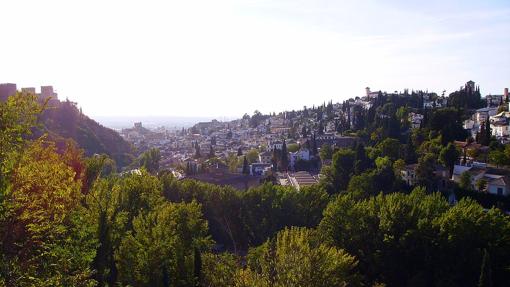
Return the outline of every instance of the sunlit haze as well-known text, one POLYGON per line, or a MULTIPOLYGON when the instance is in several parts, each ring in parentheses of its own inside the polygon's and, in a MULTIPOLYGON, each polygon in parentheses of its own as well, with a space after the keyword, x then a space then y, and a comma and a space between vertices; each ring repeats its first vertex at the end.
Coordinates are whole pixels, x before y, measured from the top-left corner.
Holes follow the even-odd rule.
POLYGON ((297 109, 331 100, 338 102, 351 97, 362 96, 366 85, 376 90, 426 89, 440 93, 444 90, 450 93, 471 79, 480 85, 482 94, 501 94, 510 84, 510 1, 498 1, 241 1, 95 1, 3 1, 0 5, 0 33, 2 40, 0 47, 0 83, 17 83, 19 88, 53 85, 61 98, 77 102, 84 112, 92 116, 180 116, 235 117, 258 110, 268 112, 297 109))

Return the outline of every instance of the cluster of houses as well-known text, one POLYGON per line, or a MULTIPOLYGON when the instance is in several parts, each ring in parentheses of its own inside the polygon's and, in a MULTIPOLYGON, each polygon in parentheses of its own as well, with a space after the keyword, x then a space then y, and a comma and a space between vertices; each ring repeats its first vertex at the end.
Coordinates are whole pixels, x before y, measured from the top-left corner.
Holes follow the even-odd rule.
MULTIPOLYGON (((489 166, 484 162, 477 161, 473 158, 467 155, 475 151, 483 155, 487 153, 489 148, 473 142, 469 142, 455 141, 454 143, 462 152, 464 158, 460 159, 451 172, 444 166, 437 164, 434 168, 434 185, 440 190, 449 188, 451 182, 460 183, 464 172, 468 174, 471 182, 469 188, 475 191, 487 193, 495 195, 506 196, 510 196, 510 171, 489 166)), ((417 175, 418 164, 411 164, 406 166, 401 172, 401 179, 409 186, 415 186, 418 180, 417 175)))
POLYGON ((464 128, 469 131, 473 138, 479 133, 483 125, 489 120, 492 135, 496 137, 502 144, 510 143, 510 102, 508 99, 508 88, 505 88, 503 95, 487 95, 486 98, 487 106, 476 110, 473 114, 471 118, 464 121, 464 128), (508 105, 504 103, 508 101, 508 105))
MULTIPOLYGON (((439 165, 436 166, 434 171, 435 179, 435 186, 440 190, 448 188, 450 182, 460 183, 462 175, 465 173, 469 174, 470 182, 470 189, 481 192, 502 196, 510 196, 510 179, 508 171, 488 167, 485 163, 475 162, 474 163, 462 165, 455 165, 452 173, 450 174, 449 170, 443 166, 439 165)), ((401 172, 402 179, 410 186, 415 186, 417 183, 417 164, 412 164, 406 166, 401 172)))

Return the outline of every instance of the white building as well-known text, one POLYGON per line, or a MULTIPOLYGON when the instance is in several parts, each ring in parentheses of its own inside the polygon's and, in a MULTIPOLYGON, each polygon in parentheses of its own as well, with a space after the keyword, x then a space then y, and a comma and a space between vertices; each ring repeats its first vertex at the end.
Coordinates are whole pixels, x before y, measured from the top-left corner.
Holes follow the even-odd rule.
POLYGON ((294 152, 289 153, 290 159, 290 165, 293 170, 295 163, 299 160, 303 160, 307 161, 310 160, 310 151, 307 149, 301 149, 301 150, 294 152))

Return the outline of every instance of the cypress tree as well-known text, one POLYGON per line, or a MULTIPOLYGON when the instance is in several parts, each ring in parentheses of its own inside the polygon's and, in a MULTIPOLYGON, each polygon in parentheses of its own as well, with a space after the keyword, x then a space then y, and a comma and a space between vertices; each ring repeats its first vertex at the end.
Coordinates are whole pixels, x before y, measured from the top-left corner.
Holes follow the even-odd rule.
POLYGON ((194 271, 195 285, 196 287, 200 287, 201 286, 200 281, 201 283, 201 275, 202 263, 201 254, 199 249, 195 247, 194 250, 194 271))
POLYGON ((289 162, 288 161, 288 154, 285 140, 283 140, 282 148, 281 161, 282 169, 286 171, 288 167, 289 162))
POLYGON ((483 142, 484 140, 484 145, 489 145, 491 138, 491 131, 490 122, 488 118, 485 122, 485 132, 483 142))
POLYGON ((478 287, 489 287, 493 286, 492 277, 492 272, 490 264, 490 259, 489 254, 485 248, 484 251, 481 267, 480 275, 478 285, 478 287))
POLYGON ((316 156, 318 152, 317 144, 316 141, 316 137, 315 132, 312 136, 311 149, 312 155, 316 156))
POLYGON ((243 165, 242 172, 244 175, 248 175, 250 173, 249 170, 248 162, 246 158, 246 156, 244 156, 243 161, 243 165))
POLYGON ((416 163, 417 159, 416 149, 413 142, 411 132, 408 137, 408 138, 405 151, 406 153, 405 159, 406 163, 411 164, 416 163))
POLYGON ((319 121, 318 130, 318 134, 321 135, 324 133, 324 126, 322 120, 319 121))
POLYGON ((197 141, 195 144, 195 156, 196 158, 200 158, 201 157, 200 146, 197 141))

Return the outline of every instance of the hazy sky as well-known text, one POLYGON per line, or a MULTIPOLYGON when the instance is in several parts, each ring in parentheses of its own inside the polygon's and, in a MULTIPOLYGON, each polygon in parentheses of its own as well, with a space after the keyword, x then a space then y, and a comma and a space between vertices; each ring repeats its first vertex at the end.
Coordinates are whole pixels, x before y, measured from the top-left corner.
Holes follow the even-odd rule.
POLYGON ((482 94, 501 94, 504 87, 510 87, 510 1, 433 0, 407 1, 392 0, 388 1, 363 0, 343 1, 256 0, 248 1, 187 0, 177 1, 68 1, 29 1, 18 0, 0 2, 0 82, 15 82, 19 87, 28 86, 53 85, 61 97, 75 101, 91 116, 122 115, 219 116, 238 116, 258 110, 266 112, 296 109, 330 100, 337 102, 350 97, 362 96, 367 85, 376 90, 428 89, 439 93, 443 90, 451 92, 470 79, 481 85, 482 94))

